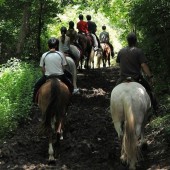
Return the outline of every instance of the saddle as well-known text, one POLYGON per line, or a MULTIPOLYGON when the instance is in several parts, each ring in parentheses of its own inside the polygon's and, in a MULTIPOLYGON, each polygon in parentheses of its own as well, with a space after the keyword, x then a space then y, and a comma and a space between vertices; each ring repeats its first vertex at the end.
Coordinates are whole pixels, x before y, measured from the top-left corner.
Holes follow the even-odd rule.
POLYGON ((126 77, 122 82, 122 83, 127 82, 138 82, 135 80, 131 77, 126 77))
POLYGON ((87 34, 86 35, 87 39, 90 41, 90 45, 93 46, 94 46, 94 41, 93 36, 89 33, 87 34))

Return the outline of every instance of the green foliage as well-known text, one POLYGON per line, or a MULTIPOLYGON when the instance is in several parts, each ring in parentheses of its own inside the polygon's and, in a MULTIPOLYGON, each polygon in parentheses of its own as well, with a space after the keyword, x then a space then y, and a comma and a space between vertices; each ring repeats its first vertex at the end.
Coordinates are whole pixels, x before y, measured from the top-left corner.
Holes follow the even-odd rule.
POLYGON ((0 6, 4 4, 5 0, 0 0, 0 6))
POLYGON ((170 23, 170 3, 164 0, 154 0, 150 1, 140 0, 134 2, 133 5, 131 9, 130 18, 130 22, 134 24, 138 33, 141 35, 143 48, 144 47, 150 61, 153 69, 156 74, 162 73, 162 78, 165 79, 167 78, 170 72, 169 66, 170 64, 169 54, 170 52, 169 47, 170 43, 170 29, 169 31, 170 23), (163 69, 167 71, 168 72, 162 72, 163 69))
POLYGON ((159 117, 155 119, 150 123, 153 128, 157 128, 160 129, 160 128, 164 129, 165 134, 166 134, 170 135, 170 114, 168 114, 162 117, 159 117))
POLYGON ((30 113, 30 106, 32 101, 32 97, 33 85, 35 81, 35 80, 39 74, 36 73, 38 72, 34 67, 34 65, 23 62, 14 58, 7 62, 7 64, 1 66, 0 71, 0 90, 1 88, 0 99, 1 103, 0 104, 0 122, 1 126, 0 133, 0 137, 4 136, 4 132, 10 131, 15 129, 16 128, 19 121, 27 118, 29 113, 30 113))
POLYGON ((0 36, 2 47, 1 53, 3 57, 5 54, 7 59, 13 56, 17 56, 16 51, 17 46, 20 42, 22 46, 20 55, 18 55, 21 59, 28 58, 34 58, 34 59, 38 58, 40 53, 43 53, 43 40, 46 42, 48 37, 47 32, 47 28, 48 24, 52 23, 57 19, 57 15, 62 12, 62 10, 60 2, 52 0, 43 1, 35 0, 32 1, 28 0, 6 0, 2 7, 0 10, 1 15, 0 18, 0 36), (23 44, 21 38, 24 37, 23 44), (42 48, 38 47, 42 44, 42 48))

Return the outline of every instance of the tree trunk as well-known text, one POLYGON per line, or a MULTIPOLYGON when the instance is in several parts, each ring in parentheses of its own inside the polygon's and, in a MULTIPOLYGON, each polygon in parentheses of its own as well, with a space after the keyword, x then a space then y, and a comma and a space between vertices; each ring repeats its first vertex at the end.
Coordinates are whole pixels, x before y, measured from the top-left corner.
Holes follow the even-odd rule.
POLYGON ((19 33, 18 40, 16 47, 16 52, 17 56, 19 54, 21 54, 23 47, 25 38, 28 32, 29 23, 30 13, 30 3, 25 3, 23 11, 23 13, 21 28, 19 33))
POLYGON ((39 8, 39 12, 38 27, 37 42, 37 48, 39 56, 41 55, 41 41, 40 36, 41 38, 42 23, 42 15, 43 7, 43 3, 41 0, 40 2, 39 6, 40 4, 39 8))

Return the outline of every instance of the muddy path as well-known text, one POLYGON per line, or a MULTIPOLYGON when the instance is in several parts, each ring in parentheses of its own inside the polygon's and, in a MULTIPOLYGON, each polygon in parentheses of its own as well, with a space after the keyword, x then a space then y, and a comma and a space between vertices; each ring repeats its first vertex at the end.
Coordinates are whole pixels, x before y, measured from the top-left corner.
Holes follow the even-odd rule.
MULTIPOLYGON (((16 132, 14 132, 8 135, 5 141, 1 142, 0 147, 0 170, 44 170, 48 169, 63 170, 124 170, 128 168, 120 164, 119 158, 120 152, 119 142, 115 131, 112 122, 110 115, 107 111, 109 104, 110 93, 115 85, 118 75, 118 68, 107 68, 105 69, 97 69, 83 72, 78 74, 78 83, 77 83, 81 93, 73 96, 69 108, 67 117, 65 123, 64 140, 61 141, 60 148, 57 149, 56 163, 53 165, 48 165, 47 159, 48 157, 48 141, 46 137, 38 135, 38 127, 40 123, 39 120, 41 114, 38 108, 33 108, 29 119, 25 122, 21 122, 16 132)), ((149 170, 162 169, 170 169, 170 142, 168 137, 163 134, 161 129, 152 129, 148 124, 147 129, 147 140, 149 144, 148 149, 143 155, 143 160, 139 162, 137 169, 142 170, 151 169, 149 170)))

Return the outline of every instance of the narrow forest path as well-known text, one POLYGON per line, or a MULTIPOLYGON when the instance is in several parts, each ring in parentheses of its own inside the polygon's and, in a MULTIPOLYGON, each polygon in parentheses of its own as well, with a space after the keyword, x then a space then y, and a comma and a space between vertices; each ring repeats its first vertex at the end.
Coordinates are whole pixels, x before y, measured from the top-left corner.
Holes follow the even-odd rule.
MULTIPOLYGON (((83 70, 83 72, 78 74, 78 82, 77 84, 81 91, 81 94, 73 96, 68 112, 68 115, 65 122, 65 131, 64 139, 61 143, 61 147, 58 151, 58 155, 56 165, 50 166, 47 164, 48 152, 47 154, 48 146, 48 142, 46 136, 39 136, 37 134, 39 122, 38 118, 40 115, 39 109, 34 108, 29 120, 26 122, 21 122, 20 126, 15 133, 9 134, 4 142, 0 144, 0 170, 44 170, 48 169, 63 170, 123 170, 128 169, 119 163, 119 144, 112 122, 110 115, 107 111, 110 100, 110 94, 115 84, 118 77, 118 68, 112 68, 89 70, 83 70)), ((170 169, 170 146, 167 142, 168 137, 163 136, 161 129, 152 129, 148 124, 147 129, 147 140, 149 144, 148 149, 144 155, 143 161, 139 162, 138 170, 144 170, 148 169, 152 170, 165 169, 170 169)))

